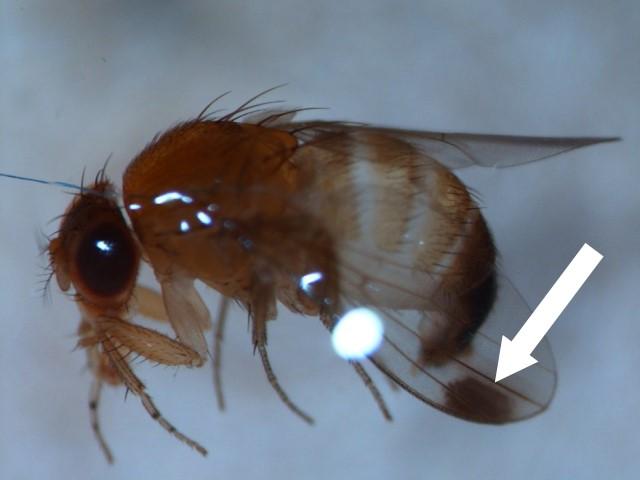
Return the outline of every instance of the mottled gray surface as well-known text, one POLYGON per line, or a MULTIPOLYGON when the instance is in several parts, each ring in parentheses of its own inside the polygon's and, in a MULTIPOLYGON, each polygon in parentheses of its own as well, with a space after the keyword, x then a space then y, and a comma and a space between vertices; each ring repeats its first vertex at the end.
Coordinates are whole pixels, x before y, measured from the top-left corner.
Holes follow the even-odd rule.
POLYGON ((244 315, 236 312, 226 343, 224 376, 229 408, 223 415, 215 410, 208 367, 199 371, 138 367, 163 412, 181 428, 211 449, 210 458, 202 459, 169 436, 149 419, 134 396, 123 402, 123 390, 106 392, 101 413, 105 432, 118 460, 114 468, 106 465, 89 428, 86 400, 89 381, 82 352, 73 352, 78 315, 73 304, 53 287, 50 304, 40 301, 36 283, 42 262, 37 259, 38 231, 54 232, 50 219, 61 213, 70 197, 58 189, 0 179, 2 333, 0 343, 0 479, 115 478, 347 478, 351 479, 494 478, 637 478, 640 383, 640 277, 639 152, 640 90, 640 5, 637 1, 442 2, 414 1, 306 2, 234 2, 194 1, 172 2, 46 2, 4 0, 0 6, 0 171, 78 182, 83 168, 92 176, 110 154, 109 173, 118 179, 129 159, 157 132, 198 112, 209 99, 231 88, 228 107, 265 88, 289 81, 276 96, 296 106, 330 106, 322 116, 415 128, 540 135, 621 135, 625 142, 578 151, 551 161, 509 170, 465 172, 464 179, 480 193, 503 255, 504 268, 530 303, 537 303, 585 240, 604 254, 605 260, 550 333, 560 375, 557 397, 548 412, 530 421, 506 427, 479 426, 452 419, 381 383, 397 421, 385 424, 351 370, 332 354, 326 333, 312 320, 286 316, 272 326, 270 342, 275 367, 292 395, 318 418, 315 428, 304 425, 285 410, 269 388, 249 344, 244 315))

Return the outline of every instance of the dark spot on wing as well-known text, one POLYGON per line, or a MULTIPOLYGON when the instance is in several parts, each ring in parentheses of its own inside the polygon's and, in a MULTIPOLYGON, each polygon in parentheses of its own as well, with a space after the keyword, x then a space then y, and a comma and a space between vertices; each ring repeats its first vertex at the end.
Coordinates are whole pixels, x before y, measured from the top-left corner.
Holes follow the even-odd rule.
POLYGON ((481 423, 505 423, 513 420, 511 400, 492 383, 488 380, 483 381, 473 377, 467 377, 451 383, 447 386, 445 403, 444 407, 446 412, 461 418, 481 423))

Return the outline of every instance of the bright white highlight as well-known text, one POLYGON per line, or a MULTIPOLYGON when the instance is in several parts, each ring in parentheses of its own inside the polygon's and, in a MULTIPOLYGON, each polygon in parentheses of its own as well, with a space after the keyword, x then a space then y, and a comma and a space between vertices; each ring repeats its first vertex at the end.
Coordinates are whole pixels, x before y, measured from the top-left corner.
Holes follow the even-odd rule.
POLYGON ((322 279, 323 277, 322 273, 318 272, 313 272, 303 276, 300 280, 300 287, 305 293, 310 294, 311 288, 310 288, 312 284, 322 279))
POLYGON ((347 312, 338 322, 332 332, 332 344, 334 349, 338 355, 348 360, 356 360, 363 359, 372 354, 378 349, 383 340, 384 328, 381 320, 378 314, 367 308, 357 308, 347 312))
POLYGON ((133 203, 128 206, 129 211, 130 210, 139 210, 143 207, 141 205, 136 203, 133 203))
POLYGON ((193 202, 192 198, 186 195, 181 194, 180 192, 175 191, 171 191, 160 195, 154 198, 154 203, 157 205, 161 205, 173 201, 179 200, 184 203, 189 204, 193 202))
POLYGON ((212 223, 212 218, 206 213, 202 211, 198 211, 196 215, 196 216, 201 223, 205 225, 211 225, 212 223))
POLYGON ((184 232, 188 232, 190 230, 190 226, 188 222, 186 220, 182 220, 180 223, 180 231, 184 233, 184 232))
POLYGON ((98 240, 96 243, 96 247, 100 250, 106 253, 111 252, 112 248, 113 248, 111 243, 103 240, 98 240))

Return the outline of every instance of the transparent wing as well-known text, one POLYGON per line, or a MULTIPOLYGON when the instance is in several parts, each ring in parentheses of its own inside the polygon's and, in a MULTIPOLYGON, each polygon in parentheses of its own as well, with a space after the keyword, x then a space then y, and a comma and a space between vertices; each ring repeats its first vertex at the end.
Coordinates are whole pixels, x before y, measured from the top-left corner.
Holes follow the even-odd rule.
POLYGON ((328 136, 359 133, 364 134, 372 134, 395 139, 410 143, 422 153, 429 156, 448 168, 455 169, 472 166, 495 167, 500 168, 524 164, 549 158, 579 148, 595 144, 617 141, 618 137, 540 137, 437 132, 386 128, 337 122, 311 121, 307 122, 294 122, 278 125, 279 128, 294 132, 306 143, 312 143, 318 139, 324 139, 328 136))
MULTIPOLYGON (((457 188, 461 185, 413 151, 404 150, 403 143, 358 130, 321 137, 309 144, 309 151, 331 152, 327 159, 322 153, 307 158, 302 154, 293 159, 301 165, 316 164, 319 189, 301 208, 311 212, 332 233, 337 257, 340 299, 333 314, 336 319, 352 309, 365 307, 377 313, 384 325, 384 342, 369 360, 406 390, 427 403, 447 413, 469 420, 487 423, 503 423, 527 418, 544 410, 553 396, 556 379, 553 359, 547 343, 542 344, 537 351, 538 364, 495 385, 494 380, 502 334, 512 338, 529 316, 530 310, 508 280, 497 272, 493 257, 466 262, 455 274, 463 277, 495 279, 496 298, 477 331, 465 324, 468 320, 457 313, 456 302, 461 302, 467 287, 454 288, 456 294, 442 296, 439 291, 458 255, 474 256, 475 252, 461 250, 459 240, 468 236, 467 226, 479 217, 476 204, 457 188), (457 335, 468 333, 469 342, 457 348, 457 335), (424 254, 425 249, 440 254, 437 258, 424 254)), ((491 305, 493 292, 486 292, 486 305, 491 305)))
MULTIPOLYGON (((384 327, 384 340, 380 347, 370 356, 370 360, 383 372, 406 390, 421 400, 448 414, 471 421, 497 424, 526 419, 545 410, 554 395, 556 380, 555 366, 549 345, 546 340, 541 343, 533 354, 538 363, 496 384, 494 380, 502 334, 511 339, 530 314, 529 308, 504 276, 499 276, 497 301, 489 315, 466 348, 436 363, 425 360, 423 352, 429 345, 428 330, 441 321, 437 307, 432 310, 396 310, 376 306, 374 298, 366 307, 374 312, 382 319, 384 327)), ((346 310, 362 306, 361 302, 355 302, 345 298, 344 303, 346 310)), ((406 296, 406 286, 397 290, 406 296)), ((367 282, 376 282, 375 278, 368 278, 367 282)))

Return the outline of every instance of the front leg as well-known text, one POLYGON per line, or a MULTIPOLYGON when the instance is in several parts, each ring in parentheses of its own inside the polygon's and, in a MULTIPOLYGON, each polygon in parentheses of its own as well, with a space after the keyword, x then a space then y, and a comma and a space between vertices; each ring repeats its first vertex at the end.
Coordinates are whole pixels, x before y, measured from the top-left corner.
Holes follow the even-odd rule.
POLYGON ((128 365, 127 357, 130 353, 135 353, 155 362, 167 365, 192 365, 198 356, 196 352, 181 343, 152 330, 136 325, 131 324, 121 319, 104 317, 95 317, 90 321, 83 319, 78 332, 80 336, 78 345, 87 349, 89 364, 94 375, 94 380, 91 391, 89 405, 93 431, 109 463, 113 463, 113 456, 102 434, 98 417, 98 411, 101 387, 104 382, 113 385, 124 384, 127 389, 139 397, 143 405, 152 418, 171 434, 205 456, 207 451, 199 444, 179 431, 163 417, 147 392, 145 387, 128 365))
POLYGON ((142 382, 131 369, 124 355, 121 354, 121 347, 114 338, 109 338, 103 335, 100 341, 102 350, 109 359, 112 366, 117 371, 120 378, 129 391, 140 398, 142 404, 152 419, 157 422, 169 433, 204 456, 207 456, 207 450, 197 442, 179 431, 164 417, 156 406, 151 397, 147 392, 145 386, 142 382))
POLYGON ((100 317, 96 328, 99 338, 106 338, 119 347, 124 347, 127 351, 136 353, 148 360, 164 365, 173 366, 200 366, 202 363, 200 355, 193 349, 165 335, 142 326, 133 324, 121 319, 113 317, 100 317))

